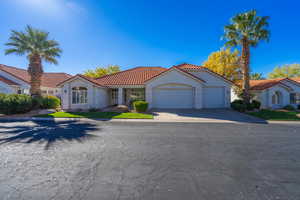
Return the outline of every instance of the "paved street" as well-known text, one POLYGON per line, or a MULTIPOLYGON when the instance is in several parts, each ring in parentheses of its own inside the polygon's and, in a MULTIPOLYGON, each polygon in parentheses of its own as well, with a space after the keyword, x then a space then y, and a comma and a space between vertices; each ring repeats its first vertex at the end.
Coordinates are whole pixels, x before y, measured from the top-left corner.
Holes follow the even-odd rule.
POLYGON ((125 200, 180 200, 184 199, 191 200, 207 199, 212 200, 300 200, 300 125, 286 124, 246 124, 184 123, 86 122, 45 122, 0 122, 0 199, 25 199, 48 200, 53 199, 66 200, 70 199, 125 200))

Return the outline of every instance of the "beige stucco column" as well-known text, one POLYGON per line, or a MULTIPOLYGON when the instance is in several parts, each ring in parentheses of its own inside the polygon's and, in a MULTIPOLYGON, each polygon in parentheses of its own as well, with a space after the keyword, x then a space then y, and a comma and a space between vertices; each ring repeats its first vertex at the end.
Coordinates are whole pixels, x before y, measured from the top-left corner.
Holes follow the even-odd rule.
POLYGON ((195 98, 195 108, 198 109, 202 109, 203 107, 203 95, 202 97, 203 93, 203 88, 199 83, 199 86, 195 87, 195 96, 194 94, 195 98))
POLYGON ((118 105, 122 105, 123 103, 123 88, 118 88, 118 105))

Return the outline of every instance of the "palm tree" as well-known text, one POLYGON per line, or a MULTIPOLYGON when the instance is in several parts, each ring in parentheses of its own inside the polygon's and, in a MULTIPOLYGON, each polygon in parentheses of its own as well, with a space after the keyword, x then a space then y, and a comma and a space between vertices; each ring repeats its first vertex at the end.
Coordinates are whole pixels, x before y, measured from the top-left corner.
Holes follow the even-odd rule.
POLYGON ((45 61, 49 63, 56 64, 58 63, 56 59, 58 56, 59 58, 62 51, 59 47, 59 45, 56 41, 47 39, 50 33, 35 29, 28 25, 25 30, 25 32, 19 31, 12 31, 9 40, 10 41, 4 45, 11 47, 5 50, 5 55, 12 54, 20 55, 21 56, 26 55, 29 61, 28 73, 30 74, 31 78, 30 84, 31 86, 30 91, 31 95, 36 96, 41 96, 41 90, 40 88, 41 84, 41 79, 43 72, 42 61, 45 61))
POLYGON ((242 48, 241 62, 243 74, 243 82, 242 86, 243 94, 243 98, 245 103, 250 103, 249 82, 250 60, 250 47, 256 47, 261 40, 269 41, 270 31, 267 29, 268 25, 268 21, 269 17, 267 16, 262 17, 258 16, 256 10, 252 10, 245 13, 238 14, 231 19, 231 24, 227 25, 224 29, 225 33, 223 38, 227 40, 225 46, 241 46, 242 48))

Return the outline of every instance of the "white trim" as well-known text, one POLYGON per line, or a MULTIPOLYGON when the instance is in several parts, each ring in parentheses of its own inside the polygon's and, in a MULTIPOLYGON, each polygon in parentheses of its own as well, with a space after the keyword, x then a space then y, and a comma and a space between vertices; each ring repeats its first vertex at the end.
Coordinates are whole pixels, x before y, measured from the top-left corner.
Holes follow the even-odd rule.
POLYGON ((229 80, 228 80, 221 75, 218 74, 214 72, 207 68, 201 67, 199 68, 201 69, 183 69, 189 72, 199 72, 203 71, 201 72, 206 72, 226 82, 230 84, 230 85, 234 85, 234 83, 229 80))
POLYGON ((200 80, 200 79, 193 76, 188 73, 185 72, 181 70, 176 68, 177 67, 172 67, 174 68, 170 68, 170 69, 163 72, 157 76, 150 79, 146 81, 145 80, 145 85, 161 77, 162 76, 163 76, 174 70, 176 70, 176 71, 181 73, 182 74, 199 82, 202 84, 205 83, 204 81, 200 80))

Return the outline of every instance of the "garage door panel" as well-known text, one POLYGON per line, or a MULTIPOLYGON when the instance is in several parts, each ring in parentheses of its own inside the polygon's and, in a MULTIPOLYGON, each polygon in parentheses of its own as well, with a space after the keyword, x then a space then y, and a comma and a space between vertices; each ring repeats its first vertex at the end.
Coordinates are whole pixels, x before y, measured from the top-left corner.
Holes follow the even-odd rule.
POLYGON ((221 108, 225 107, 224 96, 224 88, 222 87, 207 87, 209 88, 204 88, 204 108, 221 108))
POLYGON ((183 89, 175 88, 165 88, 163 89, 159 88, 155 88, 153 92, 153 107, 156 108, 193 108, 193 104, 194 100, 193 96, 193 92, 192 88, 183 89))

